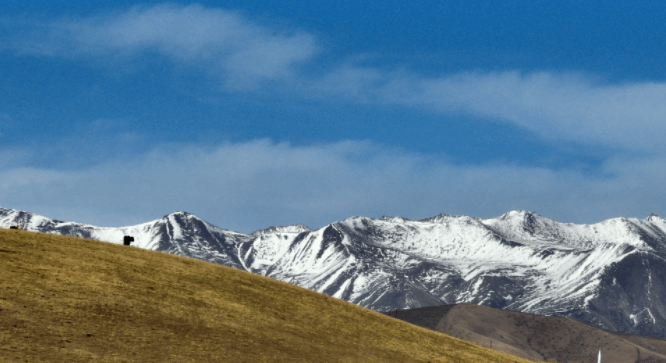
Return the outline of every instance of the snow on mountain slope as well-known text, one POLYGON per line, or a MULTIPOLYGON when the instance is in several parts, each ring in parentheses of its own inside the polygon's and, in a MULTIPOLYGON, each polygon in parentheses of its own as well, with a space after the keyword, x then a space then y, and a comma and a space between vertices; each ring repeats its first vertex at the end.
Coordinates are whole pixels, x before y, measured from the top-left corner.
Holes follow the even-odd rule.
POLYGON ((271 227, 246 235, 213 226, 188 213, 176 212, 157 220, 134 226, 115 228, 104 228, 59 221, 28 213, 0 208, 0 227, 18 224, 29 230, 78 236, 119 243, 124 235, 135 236, 137 247, 184 255, 249 271, 285 281, 379 311, 412 308, 455 303, 472 303, 544 315, 560 315, 608 329, 631 333, 666 337, 666 225, 666 220, 655 215, 642 220, 631 218, 616 218, 589 225, 564 224, 531 212, 514 210, 496 218, 487 219, 442 215, 420 220, 410 220, 400 217, 383 217, 379 219, 353 217, 313 230, 301 225, 271 227))
POLYGON ((482 223, 492 230, 510 240, 525 243, 533 243, 541 246, 553 242, 577 248, 592 248, 604 243, 629 244, 636 246, 642 246, 646 243, 640 239, 639 233, 642 222, 636 219, 617 218, 590 225, 563 224, 540 216, 535 213, 515 210, 493 219, 482 220, 482 223))
POLYGON ((252 232, 249 236, 255 237, 279 233, 299 233, 304 232, 311 231, 311 229, 301 224, 295 224, 297 225, 279 226, 274 226, 252 232))
POLYGON ((25 230, 87 238, 119 244, 123 244, 123 236, 128 235, 135 237, 135 241, 132 245, 141 248, 176 254, 208 261, 238 268, 242 268, 235 251, 238 243, 248 237, 239 233, 218 228, 201 220, 195 216, 185 212, 176 212, 153 221, 133 226, 119 227, 98 227, 90 225, 54 220, 35 214, 9 209, 0 208, 0 227, 7 228, 12 225, 18 224, 25 230))

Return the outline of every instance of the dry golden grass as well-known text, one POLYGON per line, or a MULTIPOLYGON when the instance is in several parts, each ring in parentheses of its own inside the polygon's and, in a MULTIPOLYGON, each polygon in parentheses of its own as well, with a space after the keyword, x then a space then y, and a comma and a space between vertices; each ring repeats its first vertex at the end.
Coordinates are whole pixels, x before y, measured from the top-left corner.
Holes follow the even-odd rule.
POLYGON ((14 230, 0 230, 0 361, 5 362, 248 362, 304 362, 313 363, 336 362, 370 363, 453 362, 523 362, 527 361, 412 325, 341 300, 272 279, 222 266, 177 256, 91 240, 14 230))

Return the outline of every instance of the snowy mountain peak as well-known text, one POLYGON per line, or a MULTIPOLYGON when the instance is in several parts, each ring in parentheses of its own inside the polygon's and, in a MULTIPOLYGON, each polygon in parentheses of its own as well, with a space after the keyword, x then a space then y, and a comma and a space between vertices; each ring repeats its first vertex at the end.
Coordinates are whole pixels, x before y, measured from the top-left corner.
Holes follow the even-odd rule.
POLYGON ((649 213, 651 214, 645 219, 649 222, 663 221, 664 219, 653 213, 649 213))
POLYGON ((512 210, 508 212, 499 217, 500 219, 505 220, 533 220, 536 218, 541 217, 538 213, 524 210, 512 210))
POLYGON ((166 219, 168 219, 169 217, 173 217, 190 218, 192 217, 199 218, 187 212, 183 211, 177 211, 166 215, 161 218, 166 219))
POLYGON ((335 223, 339 223, 351 225, 366 225, 375 219, 373 219, 368 217, 360 216, 353 216, 341 221, 335 223))
POLYGON ((7 228, 11 225, 19 225, 23 230, 36 231, 46 229, 56 225, 66 225, 74 222, 65 222, 57 220, 52 220, 46 217, 37 214, 11 209, 7 209, 0 207, 0 227, 7 228))
POLYGON ((443 213, 437 215, 436 216, 424 218, 419 220, 421 222, 439 223, 445 220, 447 220, 451 218, 451 216, 443 213))
POLYGON ((402 223, 408 221, 409 221, 409 219, 399 216, 382 216, 380 219, 380 220, 389 222, 398 223, 402 223))
POLYGON ((302 224, 293 224, 295 225, 279 226, 273 226, 263 229, 254 231, 249 235, 252 237, 258 237, 270 234, 281 233, 299 233, 312 231, 310 228, 302 224))

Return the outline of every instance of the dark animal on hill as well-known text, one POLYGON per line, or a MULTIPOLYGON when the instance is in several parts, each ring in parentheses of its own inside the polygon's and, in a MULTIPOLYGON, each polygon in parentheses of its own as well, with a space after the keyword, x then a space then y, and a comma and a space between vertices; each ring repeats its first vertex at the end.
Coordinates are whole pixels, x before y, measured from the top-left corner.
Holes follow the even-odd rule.
POLYGON ((13 229, 20 230, 22 229, 20 225, 13 225, 9 227, 9 229, 13 229))
POLYGON ((134 237, 130 236, 124 236, 124 245, 130 245, 131 242, 134 242, 134 237))

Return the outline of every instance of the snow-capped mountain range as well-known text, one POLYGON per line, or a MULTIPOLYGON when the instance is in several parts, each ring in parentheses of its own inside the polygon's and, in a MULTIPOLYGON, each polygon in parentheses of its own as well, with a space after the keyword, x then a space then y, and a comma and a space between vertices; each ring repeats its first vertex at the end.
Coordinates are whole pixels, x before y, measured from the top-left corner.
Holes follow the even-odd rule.
POLYGON ((461 216, 440 215, 420 220, 410 220, 399 217, 383 217, 379 219, 353 217, 313 230, 301 225, 272 227, 246 235, 216 227, 186 212, 172 213, 157 220, 133 226, 109 228, 52 220, 32 213, 0 208, 0 228, 17 224, 27 230, 89 238, 120 244, 124 235, 134 235, 136 247, 183 255, 256 273, 304 287, 378 311, 386 311, 458 303, 471 303, 541 315, 563 316, 606 329, 635 334, 666 337, 666 220, 653 214, 645 219, 616 218, 589 225, 566 224, 545 218, 533 212, 513 210, 497 218, 483 219, 461 216))

